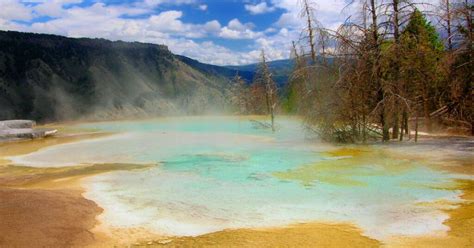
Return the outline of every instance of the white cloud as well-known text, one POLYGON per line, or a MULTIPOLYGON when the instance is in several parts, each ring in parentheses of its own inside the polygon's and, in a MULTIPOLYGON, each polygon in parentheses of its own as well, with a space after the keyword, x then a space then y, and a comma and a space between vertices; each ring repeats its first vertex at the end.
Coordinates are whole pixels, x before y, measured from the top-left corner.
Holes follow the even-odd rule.
POLYGON ((18 0, 1 0, 0 3, 0 19, 9 20, 20 20, 27 21, 32 19, 33 17, 32 11, 18 0))
POLYGON ((228 26, 229 29, 239 31, 243 31, 247 29, 247 27, 240 22, 240 21, 236 18, 229 21, 228 26))
POLYGON ((267 34, 276 32, 278 30, 273 27, 270 27, 268 28, 263 32, 267 34))
POLYGON ((205 11, 209 8, 208 7, 206 4, 202 4, 198 6, 199 9, 203 11, 205 11))
POLYGON ((63 15, 64 11, 63 6, 67 4, 79 3, 83 1, 81 0, 52 0, 48 1, 42 0, 44 1, 38 1, 39 4, 33 8, 36 13, 37 14, 41 16, 59 17, 63 15))
MULTIPOLYGON (((343 22, 345 17, 352 13, 353 9, 352 7, 346 8, 347 6, 346 0, 314 0, 313 3, 314 3, 313 7, 315 8, 315 17, 324 27, 329 28, 335 28, 343 22)), ((272 4, 277 7, 286 10, 286 12, 282 14, 276 24, 279 27, 284 27, 299 28, 301 29, 304 25, 304 20, 300 16, 301 5, 295 0, 272 0, 272 4)))
POLYGON ((11 21, 0 18, 0 30, 11 30, 22 31, 24 30, 24 26, 11 22, 11 21))
POLYGON ((295 17, 295 14, 290 12, 288 12, 282 14, 276 23, 276 26, 279 27, 285 27, 298 28, 302 28, 303 24, 303 22, 301 18, 295 17))
POLYGON ((232 39, 244 39, 243 35, 242 37, 242 32, 240 32, 236 30, 229 29, 228 27, 223 27, 219 35, 219 37, 223 38, 232 39))
POLYGON ((268 3, 264 1, 260 3, 255 5, 249 4, 247 4, 244 6, 246 10, 250 12, 252 15, 256 15, 261 14, 272 12, 276 9, 274 6, 270 6, 266 4, 268 3))
POLYGON ((196 0, 144 0, 143 3, 148 6, 156 6, 162 4, 172 4, 176 5, 185 4, 192 4, 196 3, 196 0))
POLYGON ((164 11, 166 12, 162 12, 158 15, 152 15, 149 19, 149 23, 151 28, 155 30, 158 30, 164 32, 180 32, 185 31, 186 26, 179 20, 182 16, 184 14, 180 11, 164 11))
POLYGON ((242 24, 239 20, 235 18, 230 21, 229 21, 228 25, 222 28, 219 37, 229 39, 254 39, 259 37, 262 36, 262 33, 252 31, 254 25, 251 23, 242 24))
POLYGON ((204 28, 206 32, 211 33, 216 33, 220 31, 221 29, 221 24, 216 20, 212 20, 214 21, 210 21, 204 24, 204 28))

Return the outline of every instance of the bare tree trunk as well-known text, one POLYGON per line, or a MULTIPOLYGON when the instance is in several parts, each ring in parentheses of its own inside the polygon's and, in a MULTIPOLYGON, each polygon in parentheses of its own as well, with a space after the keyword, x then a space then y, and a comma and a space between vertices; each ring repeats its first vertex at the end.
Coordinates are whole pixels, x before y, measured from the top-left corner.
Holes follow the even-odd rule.
MULTIPOLYGON (((380 103, 384 101, 384 91, 379 77, 380 75, 380 68, 378 62, 380 53, 379 40, 378 27, 378 23, 377 6, 375 0, 370 0, 370 9, 372 21, 372 37, 374 45, 374 62, 373 66, 375 70, 373 77, 375 81, 378 88, 378 99, 380 103)), ((380 122, 382 126, 382 141, 384 142, 390 140, 388 129, 389 131, 388 123, 386 122, 385 103, 383 102, 380 116, 380 122)))
POLYGON ((275 132, 275 123, 274 119, 275 121, 274 112, 275 107, 273 104, 271 112, 271 122, 272 132, 275 132))
POLYGON ((427 89, 424 89, 423 96, 423 106, 424 118, 425 126, 427 130, 427 132, 431 132, 432 130, 432 126, 429 107, 429 102, 427 89))
POLYGON ((363 143, 366 143, 367 139, 367 135, 366 124, 366 117, 364 113, 362 117, 363 119, 363 132, 362 130, 363 134, 363 143))
POLYGON ((378 31, 377 16, 375 0, 371 0, 371 8, 372 26, 372 33, 374 42, 378 50, 378 31))
POLYGON ((312 62, 315 63, 316 61, 316 52, 314 39, 314 33, 312 21, 311 16, 312 12, 308 2, 308 0, 304 0, 303 2, 304 6, 304 10, 307 18, 307 24, 309 39, 309 46, 310 44, 312 62))
POLYGON ((399 28, 400 27, 399 20, 399 0, 393 0, 392 4, 393 10, 393 19, 394 37, 395 41, 398 45, 399 41, 399 37, 400 35, 399 28))
POLYGON ((406 110, 403 113, 403 117, 405 134, 409 136, 408 138, 410 139, 410 131, 409 129, 408 114, 406 110))
MULTIPOLYGON (((394 31, 395 48, 395 52, 394 75, 394 80, 397 88, 402 87, 400 80, 400 68, 399 57, 400 59, 399 53, 400 35, 399 26, 400 28, 399 19, 399 0, 393 0, 392 4, 393 12, 393 19, 392 24, 394 31)), ((393 117, 393 121, 394 125, 393 126, 392 139, 397 139, 399 135, 399 102, 397 99, 395 102, 393 117)))
POLYGON ((394 124, 392 128, 392 139, 398 139, 399 135, 399 119, 398 114, 396 109, 395 112, 393 116, 394 120, 393 119, 394 124))
POLYGON ((382 130, 383 139, 381 140, 384 142, 389 141, 389 127, 386 121, 385 113, 383 112, 380 117, 381 118, 382 130))
POLYGON ((271 125, 273 133, 275 131, 274 118, 274 112, 276 105, 275 101, 274 100, 274 83, 272 80, 270 71, 266 62, 266 59, 264 51, 262 49, 262 62, 261 66, 262 80, 264 80, 265 90, 266 103, 267 107, 267 112, 270 114, 271 118, 271 125))
POLYGON ((403 141, 404 131, 404 129, 403 120, 404 122, 403 117, 400 121, 401 123, 400 127, 401 126, 399 141, 403 141))
POLYGON ((448 49, 451 51, 453 49, 452 40, 451 19, 451 13, 450 4, 450 0, 445 0, 446 8, 446 20, 448 40, 448 49))
POLYGON ((418 112, 416 113, 415 122, 415 142, 419 141, 418 140, 418 112))
POLYGON ((408 139, 410 139, 408 124, 408 115, 407 110, 405 107, 403 110, 401 122, 401 126, 400 141, 403 141, 403 138, 404 134, 408 136, 408 139))
MULTIPOLYGON (((468 65, 470 73, 469 74, 469 78, 466 82, 471 82, 469 87, 464 87, 470 89, 471 89, 471 104, 469 105, 472 109, 472 83, 474 80, 474 60, 473 62, 474 56, 474 52, 473 48, 474 46, 473 42, 474 38, 474 30, 472 17, 474 7, 473 7, 472 0, 469 5, 469 0, 465 0, 464 7, 466 12, 465 15, 467 26, 467 32, 468 40, 467 44, 468 54, 468 59, 469 63, 468 65)), ((471 121, 471 136, 474 136, 474 121, 472 118, 471 121)), ((469 92, 466 93, 469 94, 469 92)))

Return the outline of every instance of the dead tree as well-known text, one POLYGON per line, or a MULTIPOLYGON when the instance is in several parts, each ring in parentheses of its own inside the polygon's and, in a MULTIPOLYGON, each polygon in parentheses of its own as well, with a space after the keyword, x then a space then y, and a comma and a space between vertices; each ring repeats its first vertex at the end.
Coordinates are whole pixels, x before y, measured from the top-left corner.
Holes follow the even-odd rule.
POLYGON ((313 18, 314 8, 312 2, 309 2, 312 0, 302 0, 302 10, 300 14, 301 17, 306 18, 306 29, 307 29, 310 49, 312 62, 315 63, 317 54, 316 49, 315 41, 314 24, 314 16, 313 18))
POLYGON ((440 23, 439 24, 446 32, 447 37, 446 38, 447 47, 448 51, 452 51, 453 49, 453 18, 452 5, 451 0, 440 0, 438 17, 439 16, 440 23))
POLYGON ((268 66, 264 50, 262 50, 261 55, 261 61, 257 73, 257 83, 263 85, 265 90, 265 97, 266 109, 271 118, 271 126, 273 133, 275 130, 275 112, 277 104, 276 89, 276 85, 272 78, 272 75, 268 66))
POLYGON ((237 72, 235 77, 234 77, 232 81, 231 94, 230 99, 232 103, 238 110, 239 115, 247 114, 248 110, 248 101, 249 91, 248 87, 245 82, 245 81, 237 72))
POLYGON ((372 51, 373 57, 372 80, 378 88, 377 92, 378 108, 379 115, 382 132, 382 141, 387 141, 390 139, 389 134, 389 124, 387 118, 386 103, 386 93, 384 89, 383 85, 381 81, 381 69, 379 64, 381 53, 381 41, 379 31, 379 25, 378 21, 379 15, 378 10, 381 6, 374 0, 370 0, 368 5, 369 9, 369 13, 372 20, 371 25, 370 31, 372 35, 372 51))
POLYGON ((400 43, 401 29, 403 24, 406 23, 409 15, 415 7, 415 4, 410 0, 389 0, 388 5, 387 18, 392 31, 393 39, 391 50, 392 52, 392 56, 390 56, 391 64, 389 68, 392 72, 389 84, 391 93, 392 91, 394 97, 393 104, 391 108, 393 121, 392 132, 392 139, 396 139, 403 140, 403 135, 409 133, 408 124, 408 117, 409 119, 406 92, 406 87, 405 82, 401 80, 400 49, 401 51, 400 43))

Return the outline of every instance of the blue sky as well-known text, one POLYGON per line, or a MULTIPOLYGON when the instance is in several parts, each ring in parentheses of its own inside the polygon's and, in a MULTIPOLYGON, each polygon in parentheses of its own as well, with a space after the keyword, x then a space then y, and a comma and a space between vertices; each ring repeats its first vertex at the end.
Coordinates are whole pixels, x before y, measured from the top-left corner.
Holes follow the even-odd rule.
MULTIPOLYGON (((260 49, 265 49, 270 60, 283 59, 288 58, 292 40, 299 38, 304 21, 299 16, 298 0, 0 0, 0 30, 13 30, 64 35, 70 37, 81 37, 102 38, 118 40, 148 42, 167 45, 172 52, 194 58, 207 63, 222 65, 255 63, 259 59, 260 49)), ((318 18, 326 27, 337 27, 344 19, 344 13, 341 13, 346 0, 315 0, 318 18)))

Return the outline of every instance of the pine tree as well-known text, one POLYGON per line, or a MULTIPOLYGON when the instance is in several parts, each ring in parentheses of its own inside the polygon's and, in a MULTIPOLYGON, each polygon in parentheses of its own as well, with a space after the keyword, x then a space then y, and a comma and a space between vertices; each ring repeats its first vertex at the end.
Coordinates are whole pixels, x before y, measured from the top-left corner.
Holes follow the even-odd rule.
POLYGON ((405 81, 408 98, 412 101, 416 119, 418 119, 420 112, 423 113, 424 121, 426 129, 430 132, 432 127, 430 114, 436 107, 436 101, 435 97, 438 85, 438 73, 437 68, 440 57, 444 47, 434 27, 430 24, 419 10, 415 10, 410 17, 409 23, 403 31, 401 37, 401 58, 402 56, 401 71, 405 81))

